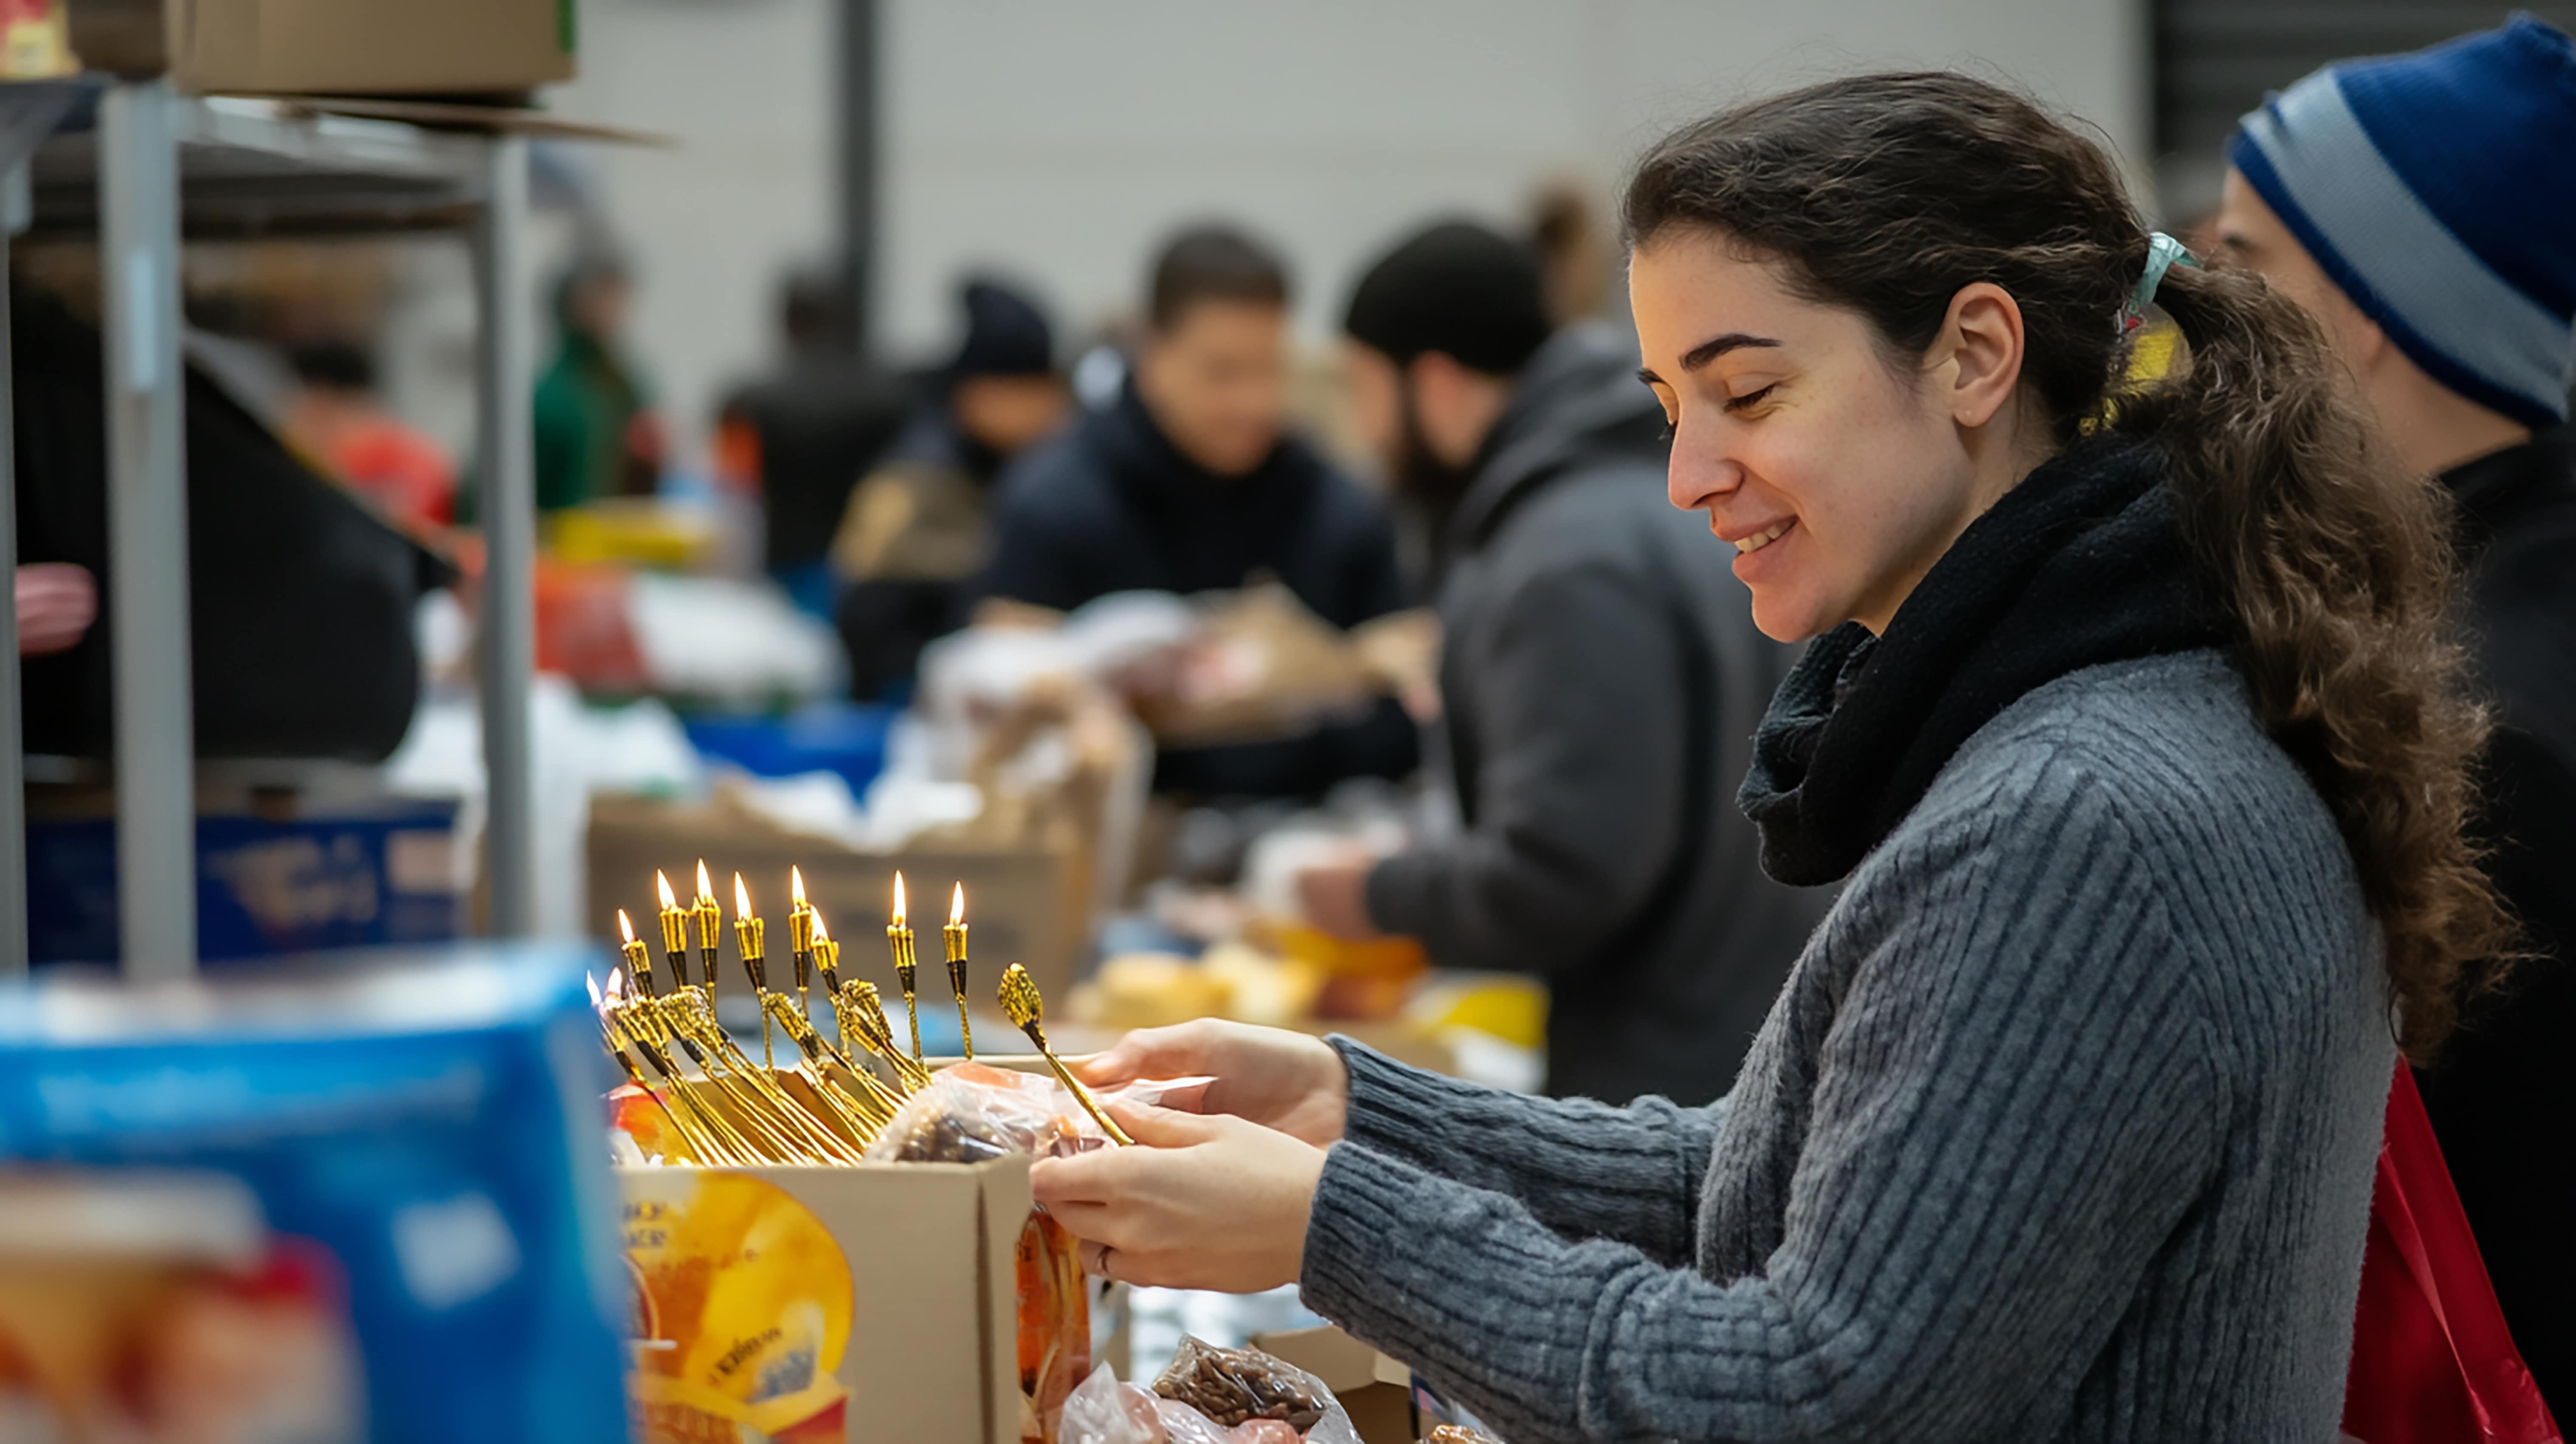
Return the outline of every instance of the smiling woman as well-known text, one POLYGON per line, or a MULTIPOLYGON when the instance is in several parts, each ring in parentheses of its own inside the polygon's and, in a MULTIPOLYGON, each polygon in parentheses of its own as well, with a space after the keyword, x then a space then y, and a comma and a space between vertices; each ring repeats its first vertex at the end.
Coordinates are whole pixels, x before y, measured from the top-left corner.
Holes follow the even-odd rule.
POLYGON ((1532 1101, 1425 1075, 1364 1049, 1211 1024, 1139 1034, 1092 1064, 1091 1080, 1204 1072, 1220 1120, 1132 1119, 1143 1148, 1038 1164, 1033 1183, 1105 1272, 1143 1282, 1253 1289, 1296 1278, 1310 1306, 1407 1362, 1515 1439, 2206 1440, 2335 1436, 2382 1111, 2397 1053, 2440 1043, 2460 960, 2492 950, 2503 922, 2457 831, 2479 715, 2455 690, 2445 518, 2338 395, 2315 328, 2252 275, 2170 266, 2093 144, 1992 84, 1941 73, 1859 76, 1757 103, 1685 128, 1644 158, 1626 200, 1644 374, 1672 420, 1671 499, 1707 513, 1768 634, 1815 641, 1771 705, 1742 794, 1775 878, 1845 887, 1798 963, 1728 1098, 1706 1109, 1532 1101), (2145 391, 2116 390, 2150 298, 2178 325, 2189 359, 2145 391))

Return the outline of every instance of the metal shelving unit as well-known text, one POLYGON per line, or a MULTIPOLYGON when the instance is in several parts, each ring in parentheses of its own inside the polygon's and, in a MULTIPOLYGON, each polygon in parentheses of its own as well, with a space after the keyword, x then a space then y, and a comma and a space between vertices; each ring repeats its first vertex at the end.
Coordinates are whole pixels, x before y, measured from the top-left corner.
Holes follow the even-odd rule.
MULTIPOLYGON (((159 79, 48 83, 73 102, 95 93, 96 126, 53 135, 31 154, 0 154, 13 190, 23 183, 35 234, 98 234, 106 365, 120 924, 125 971, 135 977, 183 975, 195 967, 194 783, 179 302, 179 242, 185 237, 335 234, 392 230, 464 231, 477 261, 479 460, 487 562, 480 616, 480 683, 487 779, 486 861, 492 934, 521 936, 533 929, 533 805, 528 703, 533 664, 534 501, 530 421, 530 319, 516 298, 527 206, 527 140, 512 133, 429 129, 404 122, 316 113, 288 103, 181 96, 159 79)), ((0 598, 0 974, 26 967, 25 863, 14 606, 0 598)), ((0 579, 14 595, 14 480, 0 441, 0 579)), ((0 350, 0 422, 8 417, 6 354, 0 350)), ((29 101, 34 87, 0 86, 0 117, 12 92, 29 101)))

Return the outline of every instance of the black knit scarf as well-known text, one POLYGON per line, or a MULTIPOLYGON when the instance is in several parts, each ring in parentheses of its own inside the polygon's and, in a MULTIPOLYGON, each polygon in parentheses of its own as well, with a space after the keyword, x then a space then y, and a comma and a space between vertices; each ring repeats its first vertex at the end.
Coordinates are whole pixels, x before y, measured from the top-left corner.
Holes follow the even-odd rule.
POLYGON ((1850 622, 1817 640, 1778 690, 1756 735, 1754 759, 1738 803, 1761 830, 1763 868, 1783 883, 1814 886, 1839 880, 1899 824, 1965 740, 2020 697, 2054 679, 2087 666, 2224 644, 2231 624, 2187 551, 2160 452, 2150 444, 2116 436, 2082 441, 2043 465, 1969 526, 1901 606, 1883 639, 1850 622))

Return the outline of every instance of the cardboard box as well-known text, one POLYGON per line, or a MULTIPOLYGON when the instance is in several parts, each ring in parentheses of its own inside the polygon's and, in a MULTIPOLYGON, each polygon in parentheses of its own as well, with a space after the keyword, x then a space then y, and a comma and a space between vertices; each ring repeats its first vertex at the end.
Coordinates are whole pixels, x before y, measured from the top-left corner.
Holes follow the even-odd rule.
POLYGON ((1364 1444, 1416 1444, 1422 1425, 1413 1398, 1411 1370, 1401 1363, 1354 1338, 1335 1326, 1255 1334, 1250 1344, 1319 1378, 1343 1405, 1364 1444))
POLYGON ((731 918, 730 874, 741 871, 769 925, 770 948, 782 962, 789 868, 800 868, 809 897, 842 947, 842 976, 871 979, 891 995, 892 971, 883 936, 895 870, 906 874, 924 995, 946 1006, 948 991, 940 939, 952 883, 964 884, 978 1012, 994 1013, 991 990, 1010 961, 1023 963, 1053 1009, 1061 1006, 1088 943, 1089 912, 1064 848, 926 843, 887 853, 858 852, 832 840, 791 831, 723 797, 699 806, 604 794, 592 800, 587 851, 587 928, 594 937, 616 938, 616 909, 625 908, 655 947, 653 873, 661 868, 684 893, 694 890, 693 865, 703 857, 731 918))
MULTIPOLYGON (((640 1167, 619 1169, 630 1261, 665 1243, 655 1233, 684 1225, 694 1192, 749 1180, 774 1188, 813 1218, 846 1263, 850 1290, 843 1338, 827 1377, 846 1393, 843 1439, 850 1441, 949 1441, 1015 1444, 1022 1437, 1016 1323, 1016 1251, 1031 1208, 1027 1158, 1015 1156, 977 1164, 902 1163, 853 1167, 770 1167, 739 1169, 640 1167)), ((751 1267, 794 1226, 775 1216, 762 1220, 759 1246, 744 1246, 732 1266, 751 1267)), ((645 1444, 684 1436, 654 1427, 657 1406, 681 1416, 685 1406, 638 1403, 637 1438, 645 1444)), ((640 1262, 635 1271, 639 1292, 648 1291, 649 1268, 640 1262)), ((719 1267, 702 1291, 722 1287, 726 1270, 719 1267)), ((664 1322, 662 1338, 681 1330, 677 1322, 664 1322)))
MULTIPOLYGON (((463 911, 455 849, 456 802, 436 799, 382 799, 357 804, 272 805, 267 812, 207 812, 196 819, 198 956, 211 961, 361 947, 439 943, 458 938, 463 911)), ((28 827, 30 952, 38 961, 111 961, 120 957, 115 820, 95 814, 100 798, 58 804, 40 800, 28 827)))
POLYGON ((359 95, 512 95, 575 76, 574 0, 71 0, 71 46, 87 66, 128 75, 168 74, 183 89, 204 93, 359 95))

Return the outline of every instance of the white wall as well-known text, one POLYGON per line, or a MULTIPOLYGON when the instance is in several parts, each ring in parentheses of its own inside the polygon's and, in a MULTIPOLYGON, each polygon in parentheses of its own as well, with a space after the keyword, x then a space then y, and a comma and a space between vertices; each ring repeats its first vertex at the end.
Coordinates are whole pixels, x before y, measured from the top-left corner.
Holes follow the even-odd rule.
POLYGON ((567 117, 670 135, 673 149, 583 146, 558 150, 594 184, 617 239, 638 269, 633 348, 653 381, 684 463, 701 466, 710 414, 727 386, 766 364, 774 347, 774 286, 782 270, 831 255, 838 231, 835 30, 839 0, 579 0, 579 80, 548 92, 548 106, 567 117))
POLYGON ((1560 174, 1595 182, 1605 203, 1626 160, 1671 125, 1733 99, 1869 65, 1954 64, 2017 79, 2049 101, 2095 120, 2122 146, 2143 149, 2147 117, 2144 35, 2136 0, 1384 0, 1309 0, 1259 5, 1166 0, 888 0, 889 162, 881 313, 891 342, 921 346, 946 333, 947 279, 963 260, 993 260, 1042 283, 1074 323, 1129 304, 1158 235, 1191 217, 1217 212, 1244 220, 1284 245, 1301 274, 1301 313, 1311 335, 1328 327, 1356 265, 1396 234, 1435 212, 1461 210, 1515 220, 1534 181, 1560 174))
MULTIPOLYGON (((1149 248, 1167 229, 1194 217, 1225 214, 1282 244, 1299 272, 1307 333, 1325 335, 1354 268, 1395 233, 1436 212, 1463 210, 1512 220, 1536 180, 1571 175, 1608 192, 1625 161, 1669 125, 1734 98, 1872 64, 1952 63, 2011 78, 2097 123, 2134 154, 2147 134, 2143 0, 1301 0, 1264 4, 1153 0, 880 0, 885 29, 883 245, 877 302, 883 340, 906 355, 926 355, 948 345, 954 277, 968 264, 995 264, 1034 283, 1073 332, 1130 304, 1149 248)), ((685 454, 696 452, 720 386, 768 354, 770 286, 782 265, 823 253, 835 227, 832 71, 836 0, 581 0, 582 79, 553 97, 561 113, 670 132, 685 142, 676 152, 596 151, 591 158, 608 210, 643 271, 637 339, 659 382, 685 454)))

